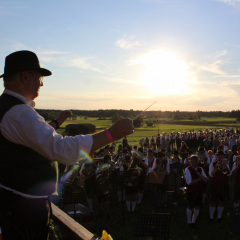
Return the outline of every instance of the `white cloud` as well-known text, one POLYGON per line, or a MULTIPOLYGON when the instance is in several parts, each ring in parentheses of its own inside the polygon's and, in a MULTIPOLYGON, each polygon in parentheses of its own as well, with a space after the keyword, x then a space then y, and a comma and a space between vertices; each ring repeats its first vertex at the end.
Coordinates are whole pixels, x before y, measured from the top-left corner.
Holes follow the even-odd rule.
POLYGON ((215 0, 221 2, 222 2, 228 5, 233 6, 234 6, 240 3, 240 0, 215 0))
POLYGON ((70 59, 67 65, 70 66, 76 67, 84 70, 88 70, 96 72, 103 72, 96 66, 99 66, 101 64, 96 58, 92 57, 78 57, 80 58, 76 58, 70 59))
POLYGON ((222 67, 226 62, 219 58, 225 57, 223 56, 227 55, 227 50, 223 50, 221 51, 217 51, 206 56, 203 63, 191 63, 191 68, 195 69, 196 71, 200 71, 202 70, 217 74, 218 75, 227 75, 225 71, 222 70, 222 67))
POLYGON ((141 45, 139 41, 134 41, 134 37, 127 37, 129 38, 125 38, 117 40, 115 44, 119 47, 126 50, 127 49, 131 49, 133 48, 141 45))
POLYGON ((210 63, 206 64, 196 65, 199 69, 200 70, 202 70, 210 72, 221 75, 227 74, 225 72, 220 69, 222 64, 224 63, 220 60, 217 60, 217 61, 210 63))

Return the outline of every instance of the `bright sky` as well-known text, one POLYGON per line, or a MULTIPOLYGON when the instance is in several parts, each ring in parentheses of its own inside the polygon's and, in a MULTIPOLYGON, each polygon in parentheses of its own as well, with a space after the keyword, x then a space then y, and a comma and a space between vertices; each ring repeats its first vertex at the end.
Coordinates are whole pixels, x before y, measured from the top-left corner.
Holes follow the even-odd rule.
MULTIPOLYGON (((155 101, 157 102, 148 110, 227 111, 240 109, 240 0, 63 0, 0 0, 0 21, 1 25, 0 52, 0 75, 3 71, 5 56, 17 50, 30 50, 37 53, 42 66, 52 71, 53 75, 44 79, 44 87, 41 88, 40 95, 36 100, 36 107, 47 109, 80 109, 84 110, 107 109, 128 109, 143 110, 155 101)), ((0 86, 0 92, 4 88, 0 86)))

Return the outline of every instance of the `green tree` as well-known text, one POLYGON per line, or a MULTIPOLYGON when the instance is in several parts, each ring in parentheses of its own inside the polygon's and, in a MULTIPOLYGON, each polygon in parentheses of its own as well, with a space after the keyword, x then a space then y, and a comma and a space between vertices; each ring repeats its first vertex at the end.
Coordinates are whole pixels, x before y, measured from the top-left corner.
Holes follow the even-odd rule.
POLYGON ((113 123, 121 119, 122 117, 116 112, 115 112, 112 117, 112 123, 113 123))
POLYGON ((134 127, 141 127, 143 124, 143 119, 140 115, 138 118, 133 121, 134 127))

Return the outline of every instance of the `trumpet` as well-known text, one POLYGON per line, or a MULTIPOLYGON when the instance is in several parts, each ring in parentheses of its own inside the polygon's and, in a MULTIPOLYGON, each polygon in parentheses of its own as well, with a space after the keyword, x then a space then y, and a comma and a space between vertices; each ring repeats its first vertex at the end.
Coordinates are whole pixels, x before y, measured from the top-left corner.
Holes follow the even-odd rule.
POLYGON ((218 170, 222 172, 223 174, 227 174, 229 169, 228 168, 227 164, 228 165, 229 164, 229 160, 225 158, 224 158, 219 161, 218 170))

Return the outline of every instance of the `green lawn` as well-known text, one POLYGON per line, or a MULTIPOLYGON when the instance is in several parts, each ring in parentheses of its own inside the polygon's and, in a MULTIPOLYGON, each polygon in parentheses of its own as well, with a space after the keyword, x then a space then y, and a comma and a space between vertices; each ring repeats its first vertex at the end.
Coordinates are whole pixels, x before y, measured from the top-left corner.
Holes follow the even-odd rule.
MULTIPOLYGON (((187 125, 165 124, 156 124, 152 127, 147 127, 145 122, 143 126, 143 127, 139 128, 135 128, 135 130, 134 134, 130 135, 127 137, 130 145, 134 146, 135 145, 139 145, 139 142, 140 138, 144 137, 144 138, 148 136, 150 138, 153 136, 157 136, 158 133, 163 134, 161 133, 166 132, 169 134, 172 132, 179 132, 193 130, 197 131, 201 129, 223 129, 223 124, 220 122, 227 121, 229 122, 229 124, 224 123, 224 127, 229 127, 230 129, 233 125, 234 128, 239 128, 240 124, 234 123, 235 124, 231 123, 236 118, 202 118, 203 122, 203 126, 193 125, 187 125), (219 121, 219 125, 213 126, 210 123, 214 121, 219 121)), ((86 119, 78 117, 77 120, 68 120, 63 123, 61 127, 58 131, 60 133, 65 131, 65 126, 69 124, 83 124, 90 123, 95 125, 96 127, 96 131, 99 131, 104 129, 108 127, 112 124, 111 119, 103 120, 99 120, 96 118, 91 118, 89 117, 86 119)), ((117 147, 121 142, 119 139, 116 143, 117 147)), ((146 122, 147 120, 144 121, 146 122)), ((192 120, 191 123, 193 122, 192 120)))

